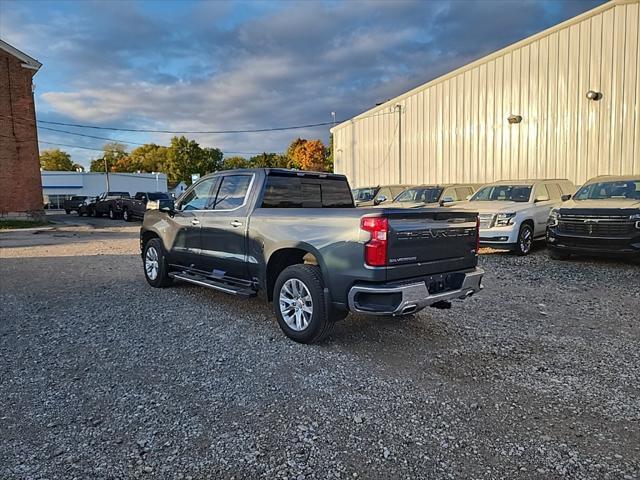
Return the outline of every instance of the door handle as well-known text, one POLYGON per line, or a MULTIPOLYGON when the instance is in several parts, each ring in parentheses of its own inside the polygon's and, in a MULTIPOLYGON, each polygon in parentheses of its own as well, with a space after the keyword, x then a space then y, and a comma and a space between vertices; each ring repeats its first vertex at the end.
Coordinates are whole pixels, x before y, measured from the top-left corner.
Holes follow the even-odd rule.
POLYGON ((195 226, 200 224, 200 221, 197 219, 192 219, 191 222, 191 224, 195 226))
POLYGON ((236 228, 242 226, 242 222, 241 222, 237 220, 233 220, 231 223, 232 226, 236 228))

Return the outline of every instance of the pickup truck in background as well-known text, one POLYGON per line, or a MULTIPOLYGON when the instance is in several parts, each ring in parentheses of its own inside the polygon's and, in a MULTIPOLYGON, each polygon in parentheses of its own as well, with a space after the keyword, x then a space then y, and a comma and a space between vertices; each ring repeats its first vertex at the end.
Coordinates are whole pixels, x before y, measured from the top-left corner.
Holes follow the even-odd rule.
POLYGON ((121 200, 130 198, 130 194, 127 192, 104 192, 98 196, 93 207, 93 215, 97 217, 104 215, 108 215, 110 219, 117 219, 121 214, 121 200))
POLYGON ((141 253, 146 280, 152 287, 166 287, 175 279, 245 297, 260 294, 272 304, 278 323, 288 337, 303 344, 318 341, 329 333, 335 321, 345 317, 350 312, 378 315, 408 315, 429 306, 449 308, 451 299, 463 299, 480 291, 483 270, 477 267, 478 217, 476 212, 437 208, 395 209, 375 208, 356 208, 346 177, 334 174, 278 169, 249 169, 218 172, 202 178, 188 189, 173 206, 146 211, 140 234, 141 253))
POLYGON ((170 207, 173 202, 173 198, 166 192, 136 192, 133 198, 124 198, 116 204, 118 211, 117 213, 127 222, 131 221, 135 218, 143 218, 148 207, 148 206, 157 209, 163 207, 170 207))
POLYGON ((78 212, 81 206, 85 201, 89 197, 85 196, 73 196, 69 199, 65 199, 63 203, 63 207, 67 215, 74 211, 78 212))

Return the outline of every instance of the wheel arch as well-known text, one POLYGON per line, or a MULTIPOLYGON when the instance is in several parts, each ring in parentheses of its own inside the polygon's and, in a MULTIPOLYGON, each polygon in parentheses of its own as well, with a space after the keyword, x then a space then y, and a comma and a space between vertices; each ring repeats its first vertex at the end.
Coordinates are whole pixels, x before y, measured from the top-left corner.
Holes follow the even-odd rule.
POLYGON ((280 245, 271 251, 266 260, 264 279, 264 285, 268 301, 272 301, 275 283, 280 273, 289 266, 299 264, 304 264, 317 265, 320 269, 323 278, 327 279, 327 270, 320 252, 314 247, 303 242, 292 244, 280 245))

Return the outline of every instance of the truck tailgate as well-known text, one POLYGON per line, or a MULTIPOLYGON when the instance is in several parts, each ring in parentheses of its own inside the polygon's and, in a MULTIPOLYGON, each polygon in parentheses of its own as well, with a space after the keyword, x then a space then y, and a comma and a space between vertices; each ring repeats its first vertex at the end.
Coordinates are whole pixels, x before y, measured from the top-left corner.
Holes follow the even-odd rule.
POLYGON ((402 210, 389 210, 385 212, 389 224, 388 239, 388 262, 389 268, 387 279, 391 280, 475 267, 477 265, 476 244, 477 235, 476 226, 477 212, 457 211, 453 209, 433 208, 434 209, 402 210))

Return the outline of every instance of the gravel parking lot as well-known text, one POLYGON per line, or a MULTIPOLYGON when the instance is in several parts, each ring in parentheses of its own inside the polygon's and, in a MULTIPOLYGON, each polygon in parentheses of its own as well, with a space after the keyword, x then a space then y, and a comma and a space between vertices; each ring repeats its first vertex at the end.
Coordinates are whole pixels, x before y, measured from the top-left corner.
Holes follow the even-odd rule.
POLYGON ((295 345, 281 333, 269 307, 259 299, 244 300, 181 283, 164 290, 151 289, 145 282, 138 253, 137 224, 63 216, 52 218, 65 222, 50 230, 0 233, 0 479, 204 478, 375 479, 523 478, 640 479, 640 266, 609 260, 550 261, 543 248, 524 258, 488 251, 480 257, 486 271, 485 291, 447 311, 429 309, 406 319, 349 316, 323 345, 295 345))

